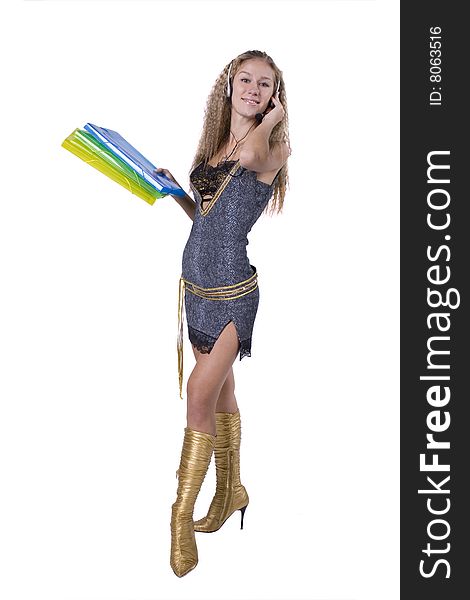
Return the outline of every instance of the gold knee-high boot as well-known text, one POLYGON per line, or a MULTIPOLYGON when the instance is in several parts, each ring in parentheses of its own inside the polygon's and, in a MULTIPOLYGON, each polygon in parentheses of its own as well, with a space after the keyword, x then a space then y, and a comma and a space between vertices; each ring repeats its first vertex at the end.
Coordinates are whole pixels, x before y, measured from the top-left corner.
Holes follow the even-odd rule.
POLYGON ((241 424, 239 410, 235 413, 216 413, 216 423, 217 435, 214 449, 216 468, 216 491, 206 516, 194 523, 194 530, 198 532, 216 532, 230 516, 237 510, 241 510, 241 528, 243 528, 244 513, 249 502, 249 498, 245 488, 240 481, 240 458, 241 424))
POLYGON ((186 426, 178 475, 178 482, 177 499, 172 506, 171 529, 171 548, 170 565, 177 576, 182 577, 197 566, 198 555, 193 526, 193 512, 195 502, 208 468, 214 447, 215 437, 207 433, 195 431, 186 426))

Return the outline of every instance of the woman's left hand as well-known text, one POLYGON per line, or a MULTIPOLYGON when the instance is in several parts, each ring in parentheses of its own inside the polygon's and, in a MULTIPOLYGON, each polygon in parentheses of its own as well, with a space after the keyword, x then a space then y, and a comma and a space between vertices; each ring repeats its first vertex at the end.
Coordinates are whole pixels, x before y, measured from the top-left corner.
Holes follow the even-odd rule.
POLYGON ((274 105, 274 108, 268 108, 264 117, 263 122, 267 120, 275 126, 278 123, 282 121, 285 115, 284 109, 279 99, 279 94, 271 96, 271 101, 274 105))

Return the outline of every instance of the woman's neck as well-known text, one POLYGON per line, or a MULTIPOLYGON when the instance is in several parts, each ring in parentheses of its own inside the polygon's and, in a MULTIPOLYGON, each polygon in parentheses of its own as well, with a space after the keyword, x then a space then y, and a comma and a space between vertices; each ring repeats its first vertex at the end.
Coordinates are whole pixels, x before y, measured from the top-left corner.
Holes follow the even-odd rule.
POLYGON ((248 118, 236 112, 232 108, 230 131, 231 131, 230 140, 234 145, 239 140, 243 138, 247 135, 249 131, 254 129, 256 125, 256 120, 253 118, 248 118))
POLYGON ((212 161, 213 165, 216 160, 218 165, 218 163, 224 160, 230 161, 234 160, 238 160, 241 149, 249 134, 256 127, 256 121, 253 119, 248 119, 232 110, 230 132, 228 141, 224 146, 222 150, 215 158, 216 159, 212 161))

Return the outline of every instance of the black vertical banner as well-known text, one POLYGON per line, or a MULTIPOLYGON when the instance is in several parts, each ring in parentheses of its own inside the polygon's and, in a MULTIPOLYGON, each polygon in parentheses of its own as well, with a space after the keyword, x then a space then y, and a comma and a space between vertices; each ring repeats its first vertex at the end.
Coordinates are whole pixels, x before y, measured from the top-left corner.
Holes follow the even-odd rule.
POLYGON ((466 216, 470 211, 470 198, 465 183, 468 166, 469 111, 464 109, 468 69, 468 23, 463 14, 465 3, 433 0, 401 3, 401 369, 401 599, 452 600, 467 597, 470 586, 469 520, 470 444, 469 393, 465 380, 470 374, 469 318, 470 222, 466 216))

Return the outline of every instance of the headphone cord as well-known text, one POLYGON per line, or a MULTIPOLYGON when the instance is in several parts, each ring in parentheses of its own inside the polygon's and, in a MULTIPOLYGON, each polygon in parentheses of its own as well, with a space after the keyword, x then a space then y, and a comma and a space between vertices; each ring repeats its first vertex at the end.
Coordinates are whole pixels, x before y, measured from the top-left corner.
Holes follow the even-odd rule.
MULTIPOLYGON (((228 156, 225 156, 223 160, 223 164, 227 163, 230 157, 235 152, 238 147, 239 143, 243 141, 247 136, 249 134, 255 123, 253 123, 250 127, 247 132, 243 137, 238 140, 237 139, 233 132, 231 130, 230 132, 233 136, 236 142, 235 146, 234 147, 228 156)), ((245 170, 242 166, 242 172, 245 170)), ((234 177, 239 175, 231 175, 234 177)), ((242 173, 239 174, 241 175, 242 173)))

